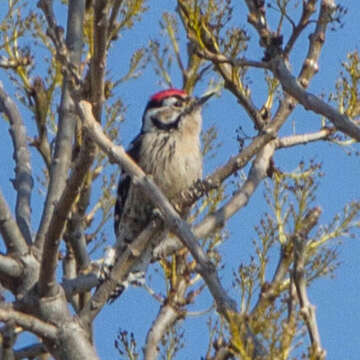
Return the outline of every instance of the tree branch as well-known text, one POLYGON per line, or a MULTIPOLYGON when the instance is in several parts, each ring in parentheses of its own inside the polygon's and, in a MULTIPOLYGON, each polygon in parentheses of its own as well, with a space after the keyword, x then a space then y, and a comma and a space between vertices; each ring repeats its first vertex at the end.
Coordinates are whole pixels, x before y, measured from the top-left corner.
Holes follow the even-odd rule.
MULTIPOLYGON (((54 216, 54 209, 64 189, 71 160, 72 150, 72 146, 75 130, 75 126, 77 118, 75 114, 74 103, 71 95, 72 81, 74 80, 72 75, 66 74, 63 81, 62 95, 59 113, 59 118, 58 131, 56 136, 55 149, 54 155, 50 172, 50 180, 45 205, 36 239, 36 246, 40 249, 42 249, 49 226, 54 216)), ((77 72, 80 65, 83 42, 82 38, 83 30, 83 20, 85 8, 85 0, 74 0, 69 3, 66 44, 66 48, 68 52, 71 65, 77 72)), ((52 5, 52 1, 40 0, 39 4, 44 11, 49 25, 49 29, 55 32, 54 28, 59 29, 56 26, 52 5)), ((58 53, 64 50, 62 44, 57 44, 56 48, 58 53)))
POLYGON ((16 278, 20 277, 23 272, 23 268, 19 263, 19 262, 9 256, 7 256, 0 254, 0 278, 5 278, 7 279, 12 278, 16 278))
POLYGON ((32 244, 31 225, 31 194, 33 186, 33 182, 30 159, 30 154, 26 140, 26 129, 24 125, 19 111, 16 105, 4 89, 1 80, 0 82, 0 112, 4 112, 10 123, 10 134, 13 142, 14 150, 14 157, 16 165, 15 170, 15 180, 12 182, 17 192, 16 207, 15 212, 18 225, 21 232, 27 244, 32 244))
POLYGON ((16 325, 20 326, 25 329, 32 332, 40 337, 45 338, 52 340, 56 340, 57 336, 57 329, 55 326, 41 320, 33 316, 11 309, 12 308, 2 306, 0 309, 0 321, 3 322, 14 321, 16 325))
MULTIPOLYGON (((318 19, 317 20, 315 30, 309 37, 309 46, 307 55, 303 63, 303 65, 298 78, 300 83, 304 88, 308 87, 310 79, 318 72, 319 66, 318 64, 322 48, 325 42, 325 36, 327 29, 329 23, 331 19, 331 15, 335 8, 335 4, 328 4, 332 1, 326 0, 322 0, 318 19)), ((310 3, 310 10, 312 7, 310 3)))
POLYGON ((304 88, 308 87, 310 80, 318 70, 318 61, 324 43, 327 26, 331 18, 331 14, 335 8, 334 0, 322 0, 321 4, 321 8, 314 33, 310 36, 310 40, 308 52, 299 76, 298 80, 291 74, 282 56, 276 56, 269 62, 271 70, 280 82, 284 90, 296 99, 299 103, 303 105, 306 110, 310 110, 326 117, 339 130, 360 142, 360 128, 353 123, 348 117, 326 103, 311 93, 306 91, 304 88))
POLYGON ((308 143, 317 141, 322 140, 329 140, 329 137, 337 130, 333 128, 324 128, 319 131, 311 133, 302 134, 283 137, 284 138, 279 138, 275 140, 276 144, 276 146, 278 149, 291 147, 299 145, 304 145, 308 143))
POLYGON ((178 319, 179 315, 178 311, 173 308, 170 304, 166 304, 160 308, 160 310, 149 331, 146 338, 146 344, 144 350, 144 360, 154 360, 158 358, 159 348, 159 343, 166 332, 175 322, 178 319))
POLYGON ((41 359, 39 356, 47 353, 46 347, 42 343, 39 343, 24 347, 15 351, 14 353, 15 357, 15 360, 29 359, 33 359, 37 358, 41 359))
POLYGON ((99 287, 95 293, 82 310, 79 315, 84 324, 89 326, 108 300, 110 296, 118 286, 119 282, 124 281, 139 257, 141 257, 142 254, 151 240, 160 229, 160 220, 151 221, 143 231, 132 241, 116 260, 116 262, 111 271, 107 279, 99 287))
POLYGON ((295 234, 293 238, 294 246, 294 266, 293 277, 301 309, 301 314, 307 327, 312 346, 310 350, 312 358, 319 360, 325 359, 326 355, 325 350, 321 347, 320 335, 317 324, 315 308, 310 301, 307 294, 307 285, 305 277, 305 268, 306 248, 307 236, 311 229, 315 226, 319 219, 321 212, 320 208, 315 208, 309 212, 304 219, 304 226, 300 233, 295 234))
POLYGON ((270 160, 275 150, 275 143, 271 142, 264 147, 257 155, 250 170, 249 175, 243 186, 237 191, 227 203, 213 214, 209 215, 197 225, 194 228, 195 235, 200 238, 205 237, 214 231, 216 228, 223 227, 227 220, 248 203, 248 201, 262 180, 267 176, 267 172, 270 160))
POLYGON ((44 245, 39 282, 39 290, 43 297, 48 293, 56 282, 55 273, 57 266, 58 248, 61 236, 67 219, 67 215, 70 211, 72 206, 80 192, 85 177, 95 157, 96 151, 95 145, 88 139, 86 139, 82 147, 69 179, 60 199, 56 204, 55 211, 56 216, 53 216, 50 223, 44 245))
POLYGON ((99 285, 99 280, 97 276, 93 273, 91 273, 84 275, 80 275, 76 278, 72 279, 64 279, 61 285, 62 285, 63 288, 67 299, 71 299, 71 296, 81 293, 89 291, 93 288, 99 285))
POLYGON ((318 0, 309 0, 304 2, 303 3, 303 9, 301 17, 298 23, 293 29, 292 33, 284 49, 284 54, 287 58, 297 40, 300 35, 309 23, 310 18, 311 16, 315 11, 315 5, 317 1, 318 0))
POLYGON ((0 192, 0 232, 5 242, 7 248, 9 252, 18 252, 24 255, 28 250, 28 246, 19 228, 10 211, 1 191, 0 192))
MULTIPOLYGON (((94 115, 97 121, 101 122, 101 116, 104 100, 104 92, 105 80, 104 82, 106 67, 106 59, 107 53, 109 24, 108 23, 108 14, 110 7, 110 3, 106 0, 99 0, 95 2, 94 9, 94 17, 93 21, 94 35, 94 53, 90 65, 91 87, 91 102, 94 107, 94 115)), ((120 4, 115 4, 115 8, 120 4)))
POLYGON ((171 282, 168 299, 162 305, 157 316, 153 322, 146 336, 146 343, 144 351, 144 360, 154 360, 158 358, 159 348, 159 343, 169 329, 180 319, 184 318, 185 314, 184 304, 188 303, 188 299, 185 299, 185 294, 189 286, 189 282, 183 272, 187 272, 185 257, 175 259, 177 265, 176 266, 177 280, 171 282))
POLYGON ((294 78, 287 68, 284 62, 280 57, 276 57, 271 62, 271 68, 274 74, 280 82, 284 90, 290 95, 296 99, 299 103, 303 105, 306 110, 310 110, 327 118, 338 130, 355 139, 360 142, 360 128, 345 115, 340 113, 340 112, 323 101, 300 86, 295 77, 294 78))

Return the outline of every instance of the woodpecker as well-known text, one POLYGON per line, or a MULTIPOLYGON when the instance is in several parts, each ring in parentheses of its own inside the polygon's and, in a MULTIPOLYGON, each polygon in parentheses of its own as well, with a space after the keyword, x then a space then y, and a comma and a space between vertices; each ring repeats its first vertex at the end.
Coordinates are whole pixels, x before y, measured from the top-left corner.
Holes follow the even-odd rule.
MULTIPOLYGON (((171 88, 154 94, 150 99, 143 114, 141 131, 130 144, 128 154, 143 170, 147 174, 151 175, 154 181, 170 201, 178 194, 192 185, 202 177, 202 157, 200 144, 201 120, 201 107, 213 94, 198 98, 191 97, 183 90, 171 88)), ((115 209, 114 227, 116 238, 116 248, 119 255, 144 229, 151 219, 154 213, 154 206, 143 191, 134 183, 128 174, 123 173, 119 181, 115 209)), ((127 281, 121 282, 108 301, 112 302, 115 300, 129 283, 137 284, 144 283, 146 269, 151 260, 153 249, 165 236, 157 236, 151 243, 139 259, 129 275, 127 281)), ((186 215, 184 209, 182 216, 186 215)))

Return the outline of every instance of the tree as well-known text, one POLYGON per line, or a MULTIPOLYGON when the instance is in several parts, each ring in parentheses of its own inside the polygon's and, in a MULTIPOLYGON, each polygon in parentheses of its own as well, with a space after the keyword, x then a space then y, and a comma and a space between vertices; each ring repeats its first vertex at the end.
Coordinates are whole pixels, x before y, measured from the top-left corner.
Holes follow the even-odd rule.
MULTIPOLYGON (((360 203, 353 200, 329 223, 320 224, 321 209, 315 197, 322 176, 321 165, 308 157, 294 169, 283 170, 274 158, 276 153, 302 145, 311 146, 315 143, 333 144, 354 151, 360 138, 359 117, 359 58, 357 52, 349 53, 334 92, 323 97, 307 90, 319 68, 319 60, 329 29, 342 26, 346 9, 329 0, 306 0, 302 2, 246 0, 248 25, 240 27, 238 18, 243 15, 232 0, 173 1, 174 12, 162 14, 161 27, 165 37, 135 51, 126 70, 120 68, 115 81, 107 66, 112 49, 125 41, 154 2, 141 0, 74 0, 55 5, 52 0, 39 0, 37 8, 21 1, 9 0, 1 20, 0 66, 10 79, 0 86, 0 112, 10 128, 16 177, 11 181, 16 199, 2 191, 0 195, 0 228, 4 250, 0 257, 0 279, 4 290, 0 310, 2 359, 53 357, 57 359, 98 359, 94 343, 93 324, 117 284, 116 279, 124 278, 162 220, 183 246, 155 249, 154 260, 162 274, 164 284, 151 293, 161 305, 142 345, 144 359, 156 359, 161 351, 164 358, 173 358, 184 345, 181 324, 190 314, 190 308, 208 290, 214 304, 210 309, 209 347, 202 352, 205 359, 253 358, 282 359, 303 354, 312 359, 325 359, 326 353, 321 341, 315 309, 308 295, 308 288, 315 280, 332 273, 337 265, 337 241, 358 228, 360 203), (230 95, 237 102, 232 111, 244 110, 242 126, 237 129, 237 151, 201 181, 169 203, 156 186, 128 156, 119 141, 121 120, 127 118, 125 103, 116 91, 130 88, 132 80, 143 77, 151 63, 163 86, 173 86, 174 71, 180 74, 183 87, 189 94, 200 88, 218 93, 218 103, 230 95), (162 219, 155 219, 117 261, 109 278, 101 283, 98 276, 100 263, 94 254, 94 248, 113 242, 107 228, 111 222, 118 165, 136 179, 162 214, 162 219), (233 286, 240 291, 236 296, 223 285, 221 247, 227 236, 227 224, 230 218, 246 206, 256 190, 265 183, 265 199, 270 211, 259 217, 251 261, 234 264, 233 286), (301 107, 312 112, 315 124, 300 134, 288 128, 290 117, 301 107), (175 209, 186 204, 195 206, 189 224, 181 219, 175 209), (16 345, 23 332, 35 334, 39 341, 20 349, 16 345), (299 43, 307 49, 301 60, 291 57, 299 43), (257 57, 248 57, 247 48, 256 44, 258 38, 257 57), (65 29, 61 25, 63 8, 68 12, 65 29), (267 89, 256 96, 257 86, 254 79, 267 89), (277 258, 275 268, 270 265, 270 253, 277 258), (291 62, 300 67, 298 75, 292 68, 291 62)), ((141 357, 136 335, 121 329, 114 344, 122 357, 132 359, 141 357)), ((217 131, 225 123, 219 122, 216 127, 208 127, 203 136, 203 153, 208 160, 221 152, 217 141, 217 131)), ((144 96, 143 89, 138 87, 140 97, 144 96)))

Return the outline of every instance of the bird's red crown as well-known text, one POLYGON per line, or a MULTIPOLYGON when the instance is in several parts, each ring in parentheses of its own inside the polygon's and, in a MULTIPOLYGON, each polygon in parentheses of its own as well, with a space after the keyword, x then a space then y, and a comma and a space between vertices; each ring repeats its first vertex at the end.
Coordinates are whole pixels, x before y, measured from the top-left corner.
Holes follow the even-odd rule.
POLYGON ((159 92, 155 94, 151 97, 150 101, 154 101, 159 102, 166 98, 173 96, 179 96, 183 97, 187 96, 186 92, 182 90, 173 88, 169 88, 171 89, 164 90, 159 92))

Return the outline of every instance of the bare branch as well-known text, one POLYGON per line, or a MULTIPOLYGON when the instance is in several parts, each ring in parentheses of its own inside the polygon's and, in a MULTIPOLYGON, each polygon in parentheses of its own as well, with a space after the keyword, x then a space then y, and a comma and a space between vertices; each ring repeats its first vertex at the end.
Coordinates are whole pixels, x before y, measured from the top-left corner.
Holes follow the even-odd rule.
POLYGON ((16 222, 13 217, 3 196, 2 192, 0 192, 0 232, 4 240, 6 245, 9 252, 19 252, 23 254, 28 251, 28 247, 24 238, 16 222))
POLYGON ((95 274, 91 273, 86 275, 81 275, 76 278, 72 279, 64 279, 62 284, 61 284, 64 290, 65 294, 68 299, 70 299, 73 295, 86 292, 97 286, 99 283, 98 277, 95 274))
POLYGON ((161 307, 159 313, 153 323, 148 333, 147 333, 145 349, 144 350, 144 360, 154 360, 158 358, 159 344, 166 332, 176 321, 182 314, 170 304, 166 304, 161 307))
POLYGON ((57 253, 61 235, 63 231, 67 217, 66 217, 81 190, 84 179, 95 157, 96 151, 95 145, 87 139, 85 140, 75 165, 61 197, 57 203, 55 209, 56 216, 53 216, 51 220, 44 245, 39 284, 40 294, 45 295, 55 283, 55 273, 57 265, 57 253))
POLYGON ((26 130, 19 111, 16 105, 4 89, 2 82, 0 80, 0 112, 4 112, 10 123, 10 134, 13 142, 14 150, 14 158, 16 163, 15 172, 15 178, 13 184, 17 192, 16 208, 15 212, 18 225, 21 232, 25 240, 28 244, 32 244, 31 225, 31 195, 33 183, 30 159, 30 154, 26 140, 26 130))
POLYGON ((213 214, 209 215, 194 228, 194 231, 197 237, 201 238, 206 236, 213 232, 216 228, 224 226, 225 222, 241 208, 245 206, 261 181, 267 176, 267 172, 270 160, 275 150, 275 143, 273 142, 266 145, 258 154, 250 170, 249 175, 243 186, 237 191, 227 203, 213 214))
POLYGON ((329 140, 329 137, 335 132, 335 128, 324 128, 319 131, 311 133, 302 134, 283 137, 276 140, 276 147, 280 149, 282 148, 286 148, 299 145, 304 145, 308 143, 317 141, 322 140, 329 140))
POLYGON ((9 256, 5 256, 1 254, 0 255, 0 278, 4 278, 2 277, 9 278, 17 278, 21 275, 23 271, 23 267, 20 265, 18 261, 9 256))
POLYGON ((64 29, 60 26, 57 25, 56 19, 53 7, 53 0, 39 0, 37 6, 43 11, 48 25, 47 34, 52 41, 56 50, 56 55, 59 61, 63 65, 62 70, 66 75, 66 77, 77 84, 81 84, 81 78, 78 72, 78 69, 81 55, 82 39, 80 30, 82 30, 84 12, 85 8, 85 0, 79 0, 73 1, 69 4, 68 11, 68 18, 66 43, 64 40, 64 29))
POLYGON ((360 128, 345 115, 340 113, 340 112, 326 103, 318 97, 307 91, 301 86, 299 84, 295 77, 294 78, 287 68, 284 61, 279 57, 275 57, 271 62, 271 69, 280 82, 284 90, 290 95, 296 99, 299 103, 303 105, 306 110, 310 110, 318 114, 325 116, 338 130, 355 139, 360 142, 360 128))
POLYGON ((75 256, 76 262, 78 269, 85 269, 89 266, 90 262, 90 257, 88 251, 83 225, 84 213, 80 214, 77 212, 73 213, 71 218, 68 222, 68 227, 66 237, 64 236, 65 241, 68 241, 70 246, 71 246, 75 256))
POLYGON ((20 326, 25 329, 32 332, 37 335, 52 340, 56 340, 57 336, 57 329, 55 326, 41 320, 35 317, 12 309, 8 307, 3 307, 3 305, 0 309, 0 321, 3 322, 14 321, 16 325, 20 326))
POLYGON ((37 343, 29 346, 24 347, 15 351, 14 353, 15 357, 16 360, 29 359, 33 359, 38 358, 40 355, 48 353, 47 352, 46 348, 43 343, 42 345, 41 343, 37 343))
POLYGON ((233 66, 246 67, 251 67, 263 69, 268 69, 269 67, 268 63, 264 61, 249 60, 243 57, 244 58, 234 59, 230 59, 224 55, 220 53, 214 53, 202 49, 198 49, 197 51, 202 58, 209 60, 216 64, 229 64, 233 66))
POLYGON ((300 233, 295 235, 293 239, 294 243, 294 269, 293 276, 301 309, 301 313, 303 317, 308 330, 312 346, 310 350, 311 357, 318 360, 323 360, 326 356, 326 351, 321 347, 320 335, 317 324, 315 308, 310 301, 307 294, 307 287, 305 275, 305 258, 307 237, 309 232, 317 223, 321 214, 321 210, 318 208, 313 208, 306 216, 304 220, 304 226, 300 233))
MULTIPOLYGON (((185 316, 185 312, 183 308, 186 301, 184 297, 189 284, 185 276, 180 276, 175 285, 171 283, 171 290, 166 302, 162 305, 159 312, 147 334, 146 339, 146 343, 144 351, 144 360, 154 360, 158 358, 159 348, 159 343, 166 333, 177 321, 185 316)), ((184 264, 185 260, 183 257, 182 260, 177 259, 184 264)), ((178 269, 174 271, 180 270, 178 269)))
MULTIPOLYGON (((308 87, 310 79, 317 73, 319 68, 318 63, 320 57, 321 51, 325 42, 325 36, 327 29, 329 23, 331 19, 331 15, 335 8, 335 4, 330 0, 322 0, 318 19, 316 23, 316 27, 314 33, 309 36, 309 45, 308 52, 299 75, 299 82, 304 88, 308 87)), ((310 6, 311 9, 311 3, 310 6)))
POLYGON ((116 24, 116 20, 119 13, 120 8, 123 3, 123 0, 115 0, 112 8, 108 23, 108 32, 107 36, 108 36, 107 40, 108 44, 116 34, 116 28, 117 28, 116 24))
POLYGON ((347 135, 354 138, 360 142, 360 128, 353 123, 349 118, 314 95, 304 89, 308 86, 310 80, 318 70, 318 61, 325 39, 326 29, 331 17, 331 14, 335 7, 334 1, 330 0, 322 0, 320 13, 315 31, 310 37, 308 53, 299 76, 298 82, 292 75, 288 69, 285 62, 281 56, 277 56, 270 60, 270 68, 281 84, 284 90, 296 99, 299 103, 303 105, 306 110, 310 110, 326 117, 339 130, 343 132, 347 135))
MULTIPOLYGON (((48 191, 39 229, 36 239, 36 246, 40 249, 42 249, 47 231, 54 215, 54 210, 56 202, 60 197, 64 188, 70 164, 72 151, 72 143, 75 131, 76 118, 74 104, 71 95, 71 90, 73 77, 69 75, 65 75, 63 82, 62 97, 60 106, 58 131, 56 138, 54 157, 50 171, 50 181, 48 191)), ((80 65, 83 42, 82 38, 83 30, 83 20, 85 8, 85 0, 77 0, 69 2, 68 13, 68 18, 66 44, 69 54, 69 59, 72 66, 78 69, 80 65)), ((39 4, 45 12, 48 22, 50 30, 56 28, 55 20, 52 8, 52 1, 40 0, 39 4)), ((59 46, 63 46, 58 44, 56 52, 60 52, 59 46)))
POLYGON ((150 240, 160 229, 160 220, 154 221, 156 220, 150 222, 144 230, 132 242, 130 246, 129 246, 121 253, 107 279, 99 287, 93 296, 84 307, 80 313, 80 318, 85 324, 90 325, 96 316, 108 300, 110 296, 118 286, 119 282, 124 281, 137 260, 145 250, 150 240))
MULTIPOLYGON (((109 27, 107 16, 110 8, 110 2, 103 0, 99 0, 95 2, 94 9, 94 20, 93 24, 94 32, 94 53, 92 58, 90 67, 91 83, 91 102, 94 107, 94 114, 97 121, 101 122, 101 114, 104 101, 104 90, 105 82, 104 80, 106 68, 106 62, 108 39, 107 40, 109 27)), ((118 3, 114 5, 115 9, 119 4, 118 3)))
POLYGON ((284 49, 284 53, 285 57, 288 57, 288 55, 292 49, 298 38, 302 32, 306 27, 309 23, 309 20, 311 16, 315 11, 315 5, 317 1, 318 0, 309 0, 304 2, 303 3, 303 9, 301 17, 298 23, 293 29, 292 33, 284 49))

